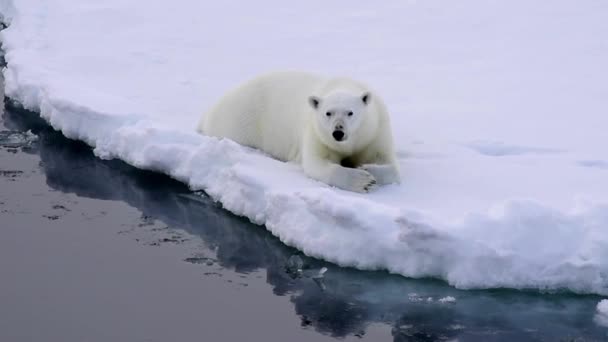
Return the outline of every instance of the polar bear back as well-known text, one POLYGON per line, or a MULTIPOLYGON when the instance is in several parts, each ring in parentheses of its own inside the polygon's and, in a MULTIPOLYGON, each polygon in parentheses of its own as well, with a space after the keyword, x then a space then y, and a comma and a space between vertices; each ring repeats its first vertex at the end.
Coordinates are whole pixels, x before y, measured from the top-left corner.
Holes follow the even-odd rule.
POLYGON ((310 96, 325 79, 313 74, 297 72, 278 72, 261 76, 247 82, 226 94, 211 110, 204 115, 199 125, 198 130, 206 135, 218 137, 225 137, 244 145, 262 150, 276 158, 285 161, 298 160, 301 155, 300 146, 302 137, 303 127, 309 124, 307 117, 310 113, 310 108, 307 101, 310 96))

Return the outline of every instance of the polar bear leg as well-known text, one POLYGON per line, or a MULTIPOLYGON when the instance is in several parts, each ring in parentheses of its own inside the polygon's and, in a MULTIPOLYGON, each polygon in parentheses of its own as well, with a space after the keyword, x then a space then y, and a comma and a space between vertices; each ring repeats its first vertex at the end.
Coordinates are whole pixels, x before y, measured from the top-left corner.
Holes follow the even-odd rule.
POLYGON ((385 165, 377 164, 366 164, 359 167, 359 168, 368 172, 373 175, 379 185, 382 185, 394 183, 399 183, 400 179, 398 169, 394 165, 390 164, 383 164, 385 165))

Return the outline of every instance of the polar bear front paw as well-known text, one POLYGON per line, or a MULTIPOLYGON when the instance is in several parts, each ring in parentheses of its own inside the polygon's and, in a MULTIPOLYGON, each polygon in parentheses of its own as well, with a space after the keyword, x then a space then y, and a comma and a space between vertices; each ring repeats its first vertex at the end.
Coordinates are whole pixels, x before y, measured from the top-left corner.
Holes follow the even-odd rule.
POLYGON ((366 193, 371 191, 377 187, 377 182, 373 175, 365 170, 359 169, 344 168, 341 170, 345 171, 339 176, 339 181, 336 182, 338 187, 351 191, 362 193, 366 193))
POLYGON ((391 165, 366 164, 359 167, 359 168, 368 172, 374 177, 379 185, 383 185, 393 183, 399 183, 399 178, 398 171, 391 165))

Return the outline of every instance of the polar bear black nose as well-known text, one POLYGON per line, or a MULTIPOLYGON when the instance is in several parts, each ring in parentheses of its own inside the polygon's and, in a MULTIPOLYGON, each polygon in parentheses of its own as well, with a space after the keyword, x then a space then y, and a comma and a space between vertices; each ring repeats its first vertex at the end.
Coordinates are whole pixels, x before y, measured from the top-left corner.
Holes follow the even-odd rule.
POLYGON ((339 130, 335 130, 332 134, 332 135, 336 141, 342 141, 342 140, 344 137, 344 132, 339 130))

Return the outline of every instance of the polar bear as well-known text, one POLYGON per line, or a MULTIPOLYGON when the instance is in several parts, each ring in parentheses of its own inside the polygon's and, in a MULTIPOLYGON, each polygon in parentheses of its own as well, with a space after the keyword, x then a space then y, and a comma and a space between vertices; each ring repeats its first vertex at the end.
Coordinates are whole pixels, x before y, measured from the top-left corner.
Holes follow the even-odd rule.
POLYGON ((261 150, 280 160, 300 163, 305 174, 312 178, 339 188, 356 192, 367 192, 379 185, 400 182, 400 175, 394 149, 389 117, 385 106, 378 96, 361 83, 345 78, 325 78, 312 74, 300 72, 276 72, 261 76, 247 82, 226 94, 210 111, 204 114, 199 124, 198 131, 205 135, 230 139, 238 143, 261 150))

